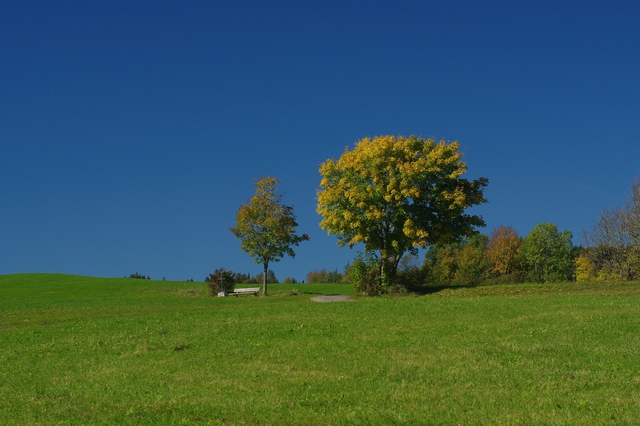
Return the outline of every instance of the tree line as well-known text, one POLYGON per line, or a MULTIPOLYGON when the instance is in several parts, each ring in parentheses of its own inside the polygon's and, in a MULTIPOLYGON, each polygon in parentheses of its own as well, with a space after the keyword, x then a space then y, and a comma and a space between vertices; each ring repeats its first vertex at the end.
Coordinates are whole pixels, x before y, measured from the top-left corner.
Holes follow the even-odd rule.
POLYGON ((573 245, 571 231, 559 231, 556 225, 551 223, 540 223, 523 239, 511 226, 500 226, 487 235, 480 233, 451 243, 429 246, 421 266, 414 262, 407 262, 407 266, 401 271, 401 275, 409 275, 408 280, 418 286, 480 285, 492 283, 547 282, 570 281, 575 279, 575 259, 580 249, 573 245))
POLYGON ((588 229, 583 232, 584 248, 577 259, 577 281, 614 280, 635 280, 640 279, 640 179, 635 179, 632 183, 630 196, 622 207, 603 210, 598 220, 588 229))
MULTIPOLYGON (((483 192, 489 182, 486 177, 470 180, 463 177, 467 170, 459 143, 411 136, 380 136, 359 140, 352 149, 346 148, 339 160, 329 159, 320 165, 321 180, 317 196, 317 211, 322 217, 319 227, 336 236, 339 246, 365 247, 342 276, 325 270, 311 272, 306 281, 348 279, 361 294, 377 294, 408 290, 425 285, 480 284, 490 282, 541 282, 595 279, 634 279, 640 275, 640 183, 634 182, 631 198, 623 208, 604 211, 592 229, 585 232, 586 247, 574 247, 570 231, 559 231, 553 223, 539 224, 523 239, 511 227, 501 226, 486 236, 477 230, 485 226, 483 217, 466 213, 470 207, 486 203, 483 192), (422 265, 416 258, 420 249, 427 249, 422 265)), ((237 211, 236 226, 229 229, 241 242, 240 248, 248 253, 256 263, 263 265, 263 295, 267 294, 269 264, 285 256, 296 257, 293 248, 310 237, 296 234, 297 223, 292 206, 283 205, 277 178, 267 177, 256 181, 254 196, 237 211)))

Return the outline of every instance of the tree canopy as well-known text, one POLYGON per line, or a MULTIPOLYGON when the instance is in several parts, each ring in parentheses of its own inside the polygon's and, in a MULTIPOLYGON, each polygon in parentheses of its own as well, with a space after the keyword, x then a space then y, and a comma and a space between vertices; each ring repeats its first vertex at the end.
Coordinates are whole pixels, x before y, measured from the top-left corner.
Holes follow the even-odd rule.
POLYGON ((492 272, 498 275, 509 275, 515 272, 519 266, 517 257, 522 243, 522 239, 513 227, 503 225, 493 230, 489 238, 487 250, 487 256, 493 265, 492 272))
POLYGON ((320 226, 330 234, 337 234, 339 246, 363 243, 366 251, 376 251, 380 254, 381 277, 384 281, 395 275, 400 260, 405 252, 414 252, 431 244, 442 243, 473 234, 475 227, 486 226, 481 216, 465 214, 465 210, 471 206, 485 203, 483 192, 489 181, 485 178, 469 181, 461 176, 468 170, 457 142, 446 142, 412 136, 408 137, 380 136, 372 139, 365 138, 357 142, 352 150, 347 149, 338 160, 329 159, 320 166, 320 173, 322 178, 317 196, 318 200, 317 211, 323 217, 320 226))
POLYGON ((583 237, 586 247, 579 259, 580 264, 579 273, 586 279, 613 279, 632 280, 640 278, 640 179, 635 179, 632 183, 631 194, 623 207, 603 210, 598 220, 594 222, 593 226, 583 232, 583 237))
POLYGON ((248 253, 253 259, 255 263, 263 265, 263 294, 267 295, 267 287, 268 267, 270 262, 277 262, 285 256, 296 257, 292 246, 297 246, 301 241, 310 240, 307 234, 297 235, 296 230, 297 225, 293 207, 282 204, 282 194, 278 192, 278 179, 271 177, 266 177, 256 181, 255 186, 255 194, 246 204, 241 206, 236 215, 236 226, 229 229, 241 242, 240 248, 248 253))
POLYGON ((534 282, 567 281, 573 280, 575 272, 575 266, 576 250, 572 243, 572 233, 567 230, 559 232, 556 224, 550 223, 535 224, 536 225, 529 235, 524 238, 520 247, 519 256, 527 274, 527 278, 534 282))

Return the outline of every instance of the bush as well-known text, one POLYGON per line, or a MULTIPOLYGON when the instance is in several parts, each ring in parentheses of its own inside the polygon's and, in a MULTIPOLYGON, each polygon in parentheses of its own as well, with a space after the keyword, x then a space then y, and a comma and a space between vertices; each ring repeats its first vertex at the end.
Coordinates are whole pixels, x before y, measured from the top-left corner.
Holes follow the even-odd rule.
POLYGON ((359 253, 357 257, 349 269, 349 279, 356 293, 370 296, 379 295, 385 292, 382 283, 380 275, 380 261, 370 252, 366 252, 365 254, 359 253))
POLYGON ((307 283, 338 283, 343 280, 343 276, 337 270, 331 271, 327 271, 327 269, 320 270, 316 270, 312 271, 307 274, 307 283))
POLYGON ((575 261, 578 251, 572 244, 572 233, 568 231, 559 231, 556 224, 550 223, 537 224, 532 231, 523 240, 518 256, 525 268, 527 280, 531 282, 554 282, 573 281, 575 277, 575 261))
POLYGON ((214 296, 221 292, 232 293, 234 290, 236 282, 234 272, 230 270, 226 270, 225 268, 219 268, 214 270, 215 271, 205 278, 205 282, 207 282, 209 287, 209 295, 213 297, 214 296))
POLYGON ((428 272, 426 268, 418 267, 414 268, 403 269, 398 271, 398 281, 401 286, 410 292, 423 292, 425 288, 425 284, 427 280, 428 272))
POLYGON ((140 279, 145 279, 149 280, 152 279, 148 276, 143 275, 138 273, 138 272, 133 273, 135 274, 131 274, 130 273, 129 278, 140 279))

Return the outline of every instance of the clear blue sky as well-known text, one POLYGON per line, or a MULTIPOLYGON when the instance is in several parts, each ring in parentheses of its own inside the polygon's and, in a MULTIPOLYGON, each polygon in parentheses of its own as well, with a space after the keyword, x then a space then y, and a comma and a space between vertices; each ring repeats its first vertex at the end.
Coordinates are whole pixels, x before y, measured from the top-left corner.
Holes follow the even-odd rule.
POLYGON ((297 248, 297 256, 272 265, 280 280, 290 275, 301 281, 311 269, 342 269, 356 254, 319 229, 315 205, 319 163, 339 155, 361 137, 387 134, 432 136, 462 143, 471 178, 488 177, 487 204, 474 210, 486 220, 485 234, 500 225, 511 225, 524 237, 537 223, 552 222, 574 233, 574 243, 579 244, 581 230, 591 224, 603 208, 619 206, 629 193, 631 181, 640 173, 640 1, 418 1, 414 2, 188 1, 62 1, 4 1, 0 10, 0 273, 53 272, 112 277, 138 272, 156 278, 201 280, 217 266, 254 274, 261 271, 242 250, 230 230, 238 207, 252 196, 254 179, 268 175, 280 178, 285 202, 295 207, 300 231, 312 237, 297 248))

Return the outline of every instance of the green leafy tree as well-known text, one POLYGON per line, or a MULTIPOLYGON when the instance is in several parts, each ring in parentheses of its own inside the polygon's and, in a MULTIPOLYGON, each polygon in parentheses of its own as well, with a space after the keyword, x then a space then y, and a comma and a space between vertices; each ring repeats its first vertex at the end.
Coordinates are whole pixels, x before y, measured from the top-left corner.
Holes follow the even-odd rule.
POLYGON ((484 234, 478 233, 468 239, 462 247, 457 253, 457 269, 455 275, 454 283, 460 285, 480 285, 487 279, 491 268, 491 264, 486 255, 486 249, 488 241, 488 236, 484 234))
POLYGON ((537 224, 529 235, 525 237, 520 248, 519 257, 526 271, 528 280, 535 282, 552 282, 573 280, 575 276, 575 259, 577 255, 577 250, 572 243, 572 233, 567 230, 560 232, 555 224, 549 223, 537 224))
POLYGON ((425 265, 428 272, 428 280, 429 284, 434 284, 440 286, 447 286, 454 283, 457 270, 457 253, 460 249, 460 243, 452 243, 441 245, 434 245, 430 246, 425 256, 425 265))
POLYGON ((338 283, 342 281, 342 274, 337 271, 337 269, 336 269, 332 271, 328 271, 325 276, 326 283, 338 283))
POLYGON ((306 275, 307 283, 338 283, 342 281, 343 275, 336 270, 332 271, 328 271, 325 267, 324 269, 311 271, 306 275))
POLYGON ((307 234, 297 235, 296 230, 297 225, 293 207, 282 204, 282 195, 278 191, 278 180, 273 177, 265 177, 255 182, 255 194, 246 204, 241 206, 236 215, 236 226, 229 229, 241 242, 240 248, 248 253, 253 259, 255 263, 263 265, 263 295, 267 295, 267 283, 269 262, 277 262, 287 255, 293 258, 296 254, 291 246, 298 246, 300 242, 310 240, 307 234))
POLYGON ((457 142, 449 143, 415 137, 380 136, 373 139, 366 138, 357 142, 353 150, 347 149, 338 160, 329 159, 320 166, 321 179, 317 210, 322 217, 320 226, 331 234, 337 235, 339 246, 363 243, 366 251, 378 251, 380 284, 384 286, 390 283, 396 275, 398 265, 404 253, 413 253, 432 244, 447 242, 464 235, 471 235, 476 227, 486 225, 480 216, 465 214, 466 208, 484 203, 483 190, 489 182, 486 178, 470 181, 461 177, 467 169, 457 142))
POLYGON ((428 283, 439 285, 479 285, 486 280, 491 269, 491 265, 486 255, 488 236, 478 233, 469 238, 465 238, 461 241, 443 245, 435 245, 430 247, 425 256, 425 265, 428 272, 428 283))

